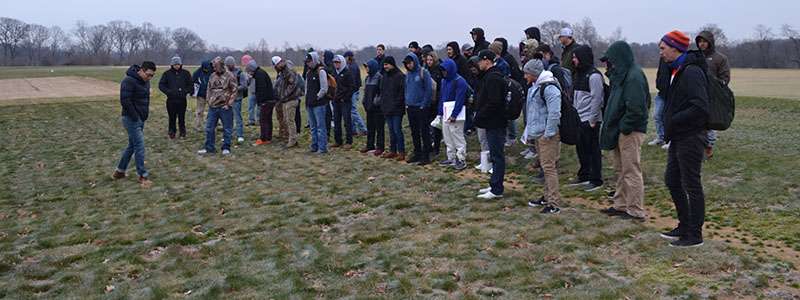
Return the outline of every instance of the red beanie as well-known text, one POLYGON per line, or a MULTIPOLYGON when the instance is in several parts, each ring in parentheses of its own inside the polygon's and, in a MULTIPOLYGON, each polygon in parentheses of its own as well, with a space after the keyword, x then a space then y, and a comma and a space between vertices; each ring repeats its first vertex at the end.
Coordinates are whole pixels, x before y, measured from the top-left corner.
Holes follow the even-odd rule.
POLYGON ((669 45, 677 49, 681 52, 687 52, 690 41, 689 37, 683 33, 677 30, 673 30, 662 37, 661 41, 663 41, 669 45))

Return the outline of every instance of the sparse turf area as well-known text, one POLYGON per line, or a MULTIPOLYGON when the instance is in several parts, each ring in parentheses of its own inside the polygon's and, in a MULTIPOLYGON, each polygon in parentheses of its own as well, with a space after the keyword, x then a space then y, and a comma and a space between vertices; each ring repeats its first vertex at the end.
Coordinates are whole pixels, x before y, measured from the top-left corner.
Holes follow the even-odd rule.
MULTIPOLYGON (((586 194, 565 186, 561 190, 567 204, 559 216, 542 216, 524 204, 543 189, 528 177, 529 161, 520 158, 521 145, 508 148, 507 192, 500 201, 477 201, 477 190, 486 186, 487 176, 475 173, 477 137, 468 138, 469 167, 460 173, 433 166, 423 168, 338 149, 326 155, 308 154, 309 136, 305 128, 300 147, 287 151, 275 143, 255 148, 249 145, 257 138, 257 127, 245 127, 246 144, 234 145, 231 156, 197 154, 205 135, 192 130, 194 107, 190 98, 187 110, 188 139, 171 142, 166 135, 165 96, 156 90, 158 77, 152 82, 151 115, 145 126, 147 163, 154 185, 139 187, 132 162, 126 179, 111 181, 110 176, 128 139, 119 121, 120 106, 117 97, 68 98, 51 104, 29 100, 0 101, 0 246, 0 298, 52 298, 351 299, 490 298, 513 299, 655 299, 790 299, 800 296, 800 202, 800 129, 800 101, 749 97, 737 90, 737 115, 732 129, 720 133, 716 155, 703 165, 703 181, 707 199, 706 246, 690 250, 670 248, 657 233, 677 223, 669 194, 661 181, 667 152, 644 145, 642 160, 649 221, 639 224, 606 217, 595 210, 610 205, 603 190, 586 194)), ((105 67, 63 67, 59 73, 120 82, 126 69, 105 67)), ((574 147, 562 147, 559 172, 562 184, 579 169, 574 147)), ((40 77, 37 68, 1 68, 0 78, 40 77)), ((603 174, 608 187, 616 178, 608 160, 603 174)), ((365 138, 356 138, 355 146, 362 146, 365 138)))

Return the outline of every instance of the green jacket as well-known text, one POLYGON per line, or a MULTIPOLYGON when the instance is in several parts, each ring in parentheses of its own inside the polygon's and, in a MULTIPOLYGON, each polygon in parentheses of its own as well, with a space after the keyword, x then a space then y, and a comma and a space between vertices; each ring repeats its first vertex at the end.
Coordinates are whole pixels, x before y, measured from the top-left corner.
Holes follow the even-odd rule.
POLYGON ((620 133, 627 135, 634 131, 646 133, 648 119, 649 115, 650 97, 648 81, 643 71, 634 61, 634 57, 630 47, 625 41, 619 41, 612 44, 604 53, 614 66, 614 71, 610 78, 611 92, 605 109, 600 140, 600 147, 604 150, 611 150, 617 147, 620 133))
POLYGON ((576 74, 576 69, 575 65, 573 61, 573 52, 574 48, 578 45, 576 41, 573 40, 571 44, 567 46, 562 46, 563 50, 560 65, 564 68, 569 69, 572 74, 576 74))

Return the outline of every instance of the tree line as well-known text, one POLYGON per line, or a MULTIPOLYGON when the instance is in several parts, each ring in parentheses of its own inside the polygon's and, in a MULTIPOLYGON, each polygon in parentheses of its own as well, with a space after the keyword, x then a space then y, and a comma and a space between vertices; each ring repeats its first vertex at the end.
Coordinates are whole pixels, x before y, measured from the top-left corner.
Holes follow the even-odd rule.
MULTIPOLYGON (((0 17, 0 44, 3 66, 99 65, 126 65, 150 59, 158 64, 168 64, 174 54, 181 56, 185 64, 198 64, 203 60, 218 56, 232 55, 236 57, 248 54, 264 65, 274 55, 279 55, 299 65, 309 49, 316 48, 311 44, 291 45, 287 42, 271 49, 264 37, 255 43, 250 43, 243 49, 236 49, 207 42, 191 29, 184 27, 173 29, 166 27, 158 27, 148 22, 137 25, 120 19, 103 24, 91 25, 79 20, 67 31, 58 26, 47 27, 39 24, 30 24, 14 18, 0 17)), ((717 50, 727 55, 732 67, 747 68, 800 68, 800 32, 786 23, 778 30, 762 25, 754 26, 752 38, 734 41, 727 38, 723 30, 715 24, 708 24, 696 30, 682 31, 692 38, 705 29, 715 34, 717 50)), ((590 18, 585 18, 572 24, 562 20, 548 20, 539 25, 543 43, 549 43, 557 56, 561 51, 560 44, 556 35, 565 27, 572 28, 578 43, 588 45, 593 49, 595 58, 599 58, 611 43, 626 39, 619 27, 609 36, 600 36, 590 18)), ((630 43, 637 63, 646 67, 656 67, 658 63, 658 35, 649 43, 630 43)), ((327 50, 339 53, 349 50, 354 52, 358 61, 365 61, 375 56, 375 46, 382 41, 376 41, 374 45, 362 47, 344 44, 338 49, 314 49, 318 51, 327 50)), ((386 45, 386 54, 401 57, 407 52, 405 46, 386 45)), ((447 40, 431 46, 438 52, 444 54, 447 40)), ((512 43, 508 50, 519 59, 518 47, 512 43)), ((511 42, 517 37, 506 37, 511 42)), ((486 37, 490 41, 495 37, 486 37)), ((422 46, 426 41, 419 41, 422 46)))

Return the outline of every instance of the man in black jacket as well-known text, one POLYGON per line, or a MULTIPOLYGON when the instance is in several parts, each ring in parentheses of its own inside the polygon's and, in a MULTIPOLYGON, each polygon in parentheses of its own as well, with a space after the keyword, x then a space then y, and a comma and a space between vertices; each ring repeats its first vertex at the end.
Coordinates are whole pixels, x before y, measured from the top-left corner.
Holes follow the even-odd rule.
POLYGON ((116 169, 112 176, 114 180, 120 179, 126 177, 125 171, 130 163, 131 156, 134 156, 137 172, 140 177, 139 181, 141 185, 148 185, 152 183, 149 179, 147 170, 145 164, 145 143, 143 135, 143 131, 144 123, 147 119, 149 114, 150 87, 149 82, 155 75, 156 67, 154 63, 149 61, 144 61, 141 66, 135 65, 130 66, 126 73, 126 77, 122 82, 120 88, 120 103, 122 107, 121 121, 128 135, 128 144, 123 153, 116 169))
POLYGON ((256 101, 260 107, 259 114, 259 118, 260 136, 258 141, 252 145, 259 146, 272 142, 272 112, 277 101, 273 89, 273 85, 269 74, 258 66, 257 62, 253 59, 247 64, 245 71, 251 79, 256 85, 256 101))
POLYGON ((670 242, 670 246, 679 247, 694 247, 703 245, 702 234, 705 213, 704 194, 701 179, 701 168, 707 141, 706 125, 708 118, 709 103, 705 72, 707 68, 705 57, 701 51, 687 51, 690 41, 689 37, 676 30, 664 35, 659 44, 660 54, 668 65, 673 78, 667 88, 664 110, 662 116, 665 139, 670 145, 664 179, 675 205, 679 221, 677 228, 660 235, 665 238, 678 240, 670 242))
POLYGON ((330 146, 333 148, 339 147, 343 145, 342 134, 342 118, 344 121, 345 132, 346 138, 344 148, 349 150, 352 146, 353 140, 352 136, 353 134, 352 120, 351 116, 352 104, 351 100, 356 89, 356 85, 344 58, 342 55, 336 55, 333 59, 336 75, 335 75, 337 87, 335 98, 333 102, 334 109, 333 113, 334 123, 334 134, 335 144, 330 146))
POLYGON ((493 168, 489 187, 480 190, 479 198, 488 199, 502 197, 504 190, 503 186, 505 166, 504 146, 505 136, 504 128, 506 128, 507 121, 503 116, 506 92, 505 83, 499 67, 494 65, 495 55, 491 50, 482 50, 478 55, 478 65, 482 73, 477 77, 480 82, 480 89, 477 94, 475 126, 486 129, 486 135, 493 168))
POLYGON ((485 38, 485 33, 483 29, 479 27, 475 27, 469 32, 475 45, 473 47, 473 54, 477 54, 483 50, 488 49, 489 43, 485 38))
POLYGON ((180 56, 176 55, 171 60, 171 68, 167 70, 163 73, 158 86, 160 91, 167 96, 167 111, 169 116, 168 133, 170 139, 174 139, 176 131, 175 121, 177 117, 180 133, 180 139, 184 140, 186 135, 185 118, 185 114, 187 103, 186 95, 193 91, 193 84, 191 74, 182 68, 182 62, 180 56))
POLYGON ((397 161, 401 161, 405 160, 405 146, 404 137, 402 129, 402 120, 405 113, 405 80, 406 76, 397 68, 395 60, 393 56, 388 56, 384 59, 383 68, 387 74, 382 78, 381 89, 381 94, 380 109, 384 116, 386 121, 390 139, 390 151, 385 153, 382 157, 392 159, 393 158, 397 161))

